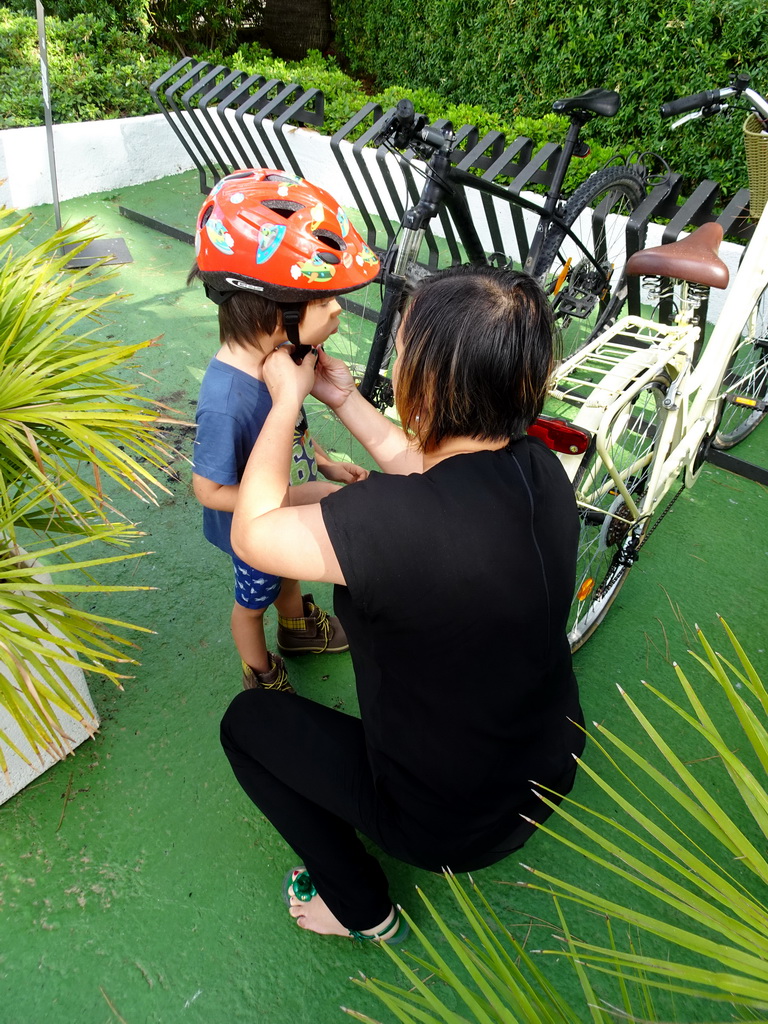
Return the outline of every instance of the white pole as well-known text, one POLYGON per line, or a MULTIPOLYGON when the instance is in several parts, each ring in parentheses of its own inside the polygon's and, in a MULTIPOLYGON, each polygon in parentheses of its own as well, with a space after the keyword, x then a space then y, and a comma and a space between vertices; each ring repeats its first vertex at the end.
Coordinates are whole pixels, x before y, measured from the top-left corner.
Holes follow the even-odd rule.
POLYGON ((42 87, 51 184, 55 218, 57 229, 61 229, 62 224, 61 219, 57 180, 53 133, 53 128, 48 73, 48 64, 45 25, 45 12, 41 0, 36 0, 37 19, 42 87))

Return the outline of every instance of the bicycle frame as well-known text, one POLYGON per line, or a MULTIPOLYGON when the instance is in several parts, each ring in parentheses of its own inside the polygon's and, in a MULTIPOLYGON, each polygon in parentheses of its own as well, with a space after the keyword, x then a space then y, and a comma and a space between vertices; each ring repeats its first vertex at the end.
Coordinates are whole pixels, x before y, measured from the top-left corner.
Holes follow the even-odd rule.
MULTIPOLYGON (((705 286, 696 281, 718 280, 718 275, 703 273, 676 263, 680 247, 627 270, 631 274, 645 264, 651 274, 683 283, 682 302, 673 322, 659 323, 636 316, 625 317, 564 362, 559 369, 544 412, 563 418, 577 436, 572 455, 555 448, 573 485, 580 511, 580 534, 576 588, 569 621, 569 641, 577 650, 600 625, 651 531, 650 522, 665 498, 677 479, 690 488, 697 479, 711 447, 721 437, 724 405, 731 394, 735 405, 756 406, 764 399, 765 376, 763 371, 751 393, 739 374, 740 346, 744 345, 748 375, 754 358, 762 366, 764 326, 760 304, 768 286, 768 209, 766 205, 753 232, 707 344, 702 344, 698 308, 705 286), (756 336, 752 316, 759 318, 760 334, 756 336)), ((683 120, 723 110, 729 97, 745 94, 763 114, 768 104, 746 87, 749 77, 740 75, 726 88, 681 98, 661 107, 663 117, 691 112, 683 120)), ((708 242, 701 249, 703 266, 710 251, 708 242)), ((735 431, 722 435, 729 441, 735 431)))
POLYGON ((691 372, 688 394, 692 396, 690 415, 693 421, 704 417, 709 423, 718 413, 718 394, 728 363, 728 359, 739 339, 734 336, 743 310, 753 306, 768 283, 768 206, 759 219, 706 347, 698 363, 691 372), (715 409, 708 408, 714 403, 715 409), (707 382, 714 382, 713 387, 707 382))
POLYGON ((406 285, 408 269, 417 261, 427 224, 445 210, 453 220, 459 240, 470 263, 487 263, 488 259, 468 203, 465 185, 485 196, 497 199, 533 213, 539 218, 535 234, 525 262, 526 267, 535 259, 546 237, 546 230, 554 223, 573 241, 583 257, 599 271, 600 264, 572 228, 566 225, 555 211, 557 198, 552 190, 556 184, 560 189, 568 164, 564 163, 556 176, 545 204, 539 205, 492 182, 484 180, 452 166, 450 160, 450 147, 446 146, 434 153, 426 163, 426 181, 416 204, 405 210, 401 220, 402 232, 390 266, 384 265, 384 273, 388 288, 371 347, 361 386, 361 393, 367 397, 371 394, 381 366, 385 364, 392 341, 381 326, 388 324, 390 307, 397 308, 406 285))
MULTIPOLYGON (((700 328, 689 323, 664 326, 637 317, 627 317, 561 366, 557 382, 571 380, 580 369, 610 354, 612 344, 621 353, 617 340, 629 331, 646 333, 636 336, 648 344, 648 348, 623 348, 628 354, 616 360, 594 388, 593 392, 574 419, 573 424, 594 434, 595 448, 616 492, 621 495, 628 515, 615 518, 632 526, 652 516, 682 470, 686 487, 692 486, 701 470, 707 445, 718 425, 722 400, 721 386, 731 357, 740 337, 740 310, 751 308, 768 284, 768 206, 757 225, 713 331, 697 365, 692 366, 700 328), (619 416, 654 379, 674 372, 663 405, 664 413, 661 433, 656 436, 652 452, 642 460, 618 467, 612 456, 607 439, 619 416), (627 480, 641 472, 647 473, 647 484, 639 505, 627 487, 627 480)), ((590 510, 605 492, 590 494, 588 480, 577 488, 577 498, 582 507, 590 510)), ((583 457, 559 454, 570 479, 574 481, 583 457)), ((568 397, 569 391, 556 386, 552 393, 557 397, 568 397)))

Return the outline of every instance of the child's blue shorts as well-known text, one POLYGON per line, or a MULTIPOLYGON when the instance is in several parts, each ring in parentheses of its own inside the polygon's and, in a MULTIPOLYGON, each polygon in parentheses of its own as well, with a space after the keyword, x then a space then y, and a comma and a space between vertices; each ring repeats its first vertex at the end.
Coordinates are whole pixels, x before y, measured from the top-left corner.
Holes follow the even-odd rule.
POLYGON ((252 610, 264 608, 272 604, 279 594, 282 581, 281 577, 262 572, 250 566, 233 554, 232 558, 235 578, 235 601, 239 605, 252 610))

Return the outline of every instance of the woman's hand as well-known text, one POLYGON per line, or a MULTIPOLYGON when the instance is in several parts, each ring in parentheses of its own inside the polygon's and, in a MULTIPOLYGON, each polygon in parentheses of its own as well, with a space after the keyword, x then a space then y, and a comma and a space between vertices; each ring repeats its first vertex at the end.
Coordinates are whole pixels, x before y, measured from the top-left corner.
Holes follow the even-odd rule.
POLYGON ((315 368, 318 350, 316 349, 306 354, 298 365, 290 355, 292 346, 285 344, 279 346, 267 356, 263 364, 263 376, 274 405, 284 401, 295 405, 297 410, 313 388, 315 380, 315 368))
POLYGON ((317 348, 318 357, 313 387, 311 391, 312 395, 334 410, 338 410, 344 403, 350 395, 356 391, 356 385, 348 368, 342 360, 332 357, 325 352, 323 348, 317 348))

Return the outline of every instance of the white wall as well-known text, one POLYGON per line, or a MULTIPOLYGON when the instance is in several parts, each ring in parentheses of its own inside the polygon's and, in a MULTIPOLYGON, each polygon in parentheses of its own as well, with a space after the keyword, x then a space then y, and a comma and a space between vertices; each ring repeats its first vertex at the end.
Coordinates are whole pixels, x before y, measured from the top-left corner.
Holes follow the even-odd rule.
MULTIPOLYGON (((153 180, 190 169, 193 163, 162 114, 131 118, 54 125, 53 131, 59 198, 63 200, 153 180)), ((0 203, 20 209, 51 203, 52 195, 46 134, 44 127, 21 127, 0 131, 0 203)))

